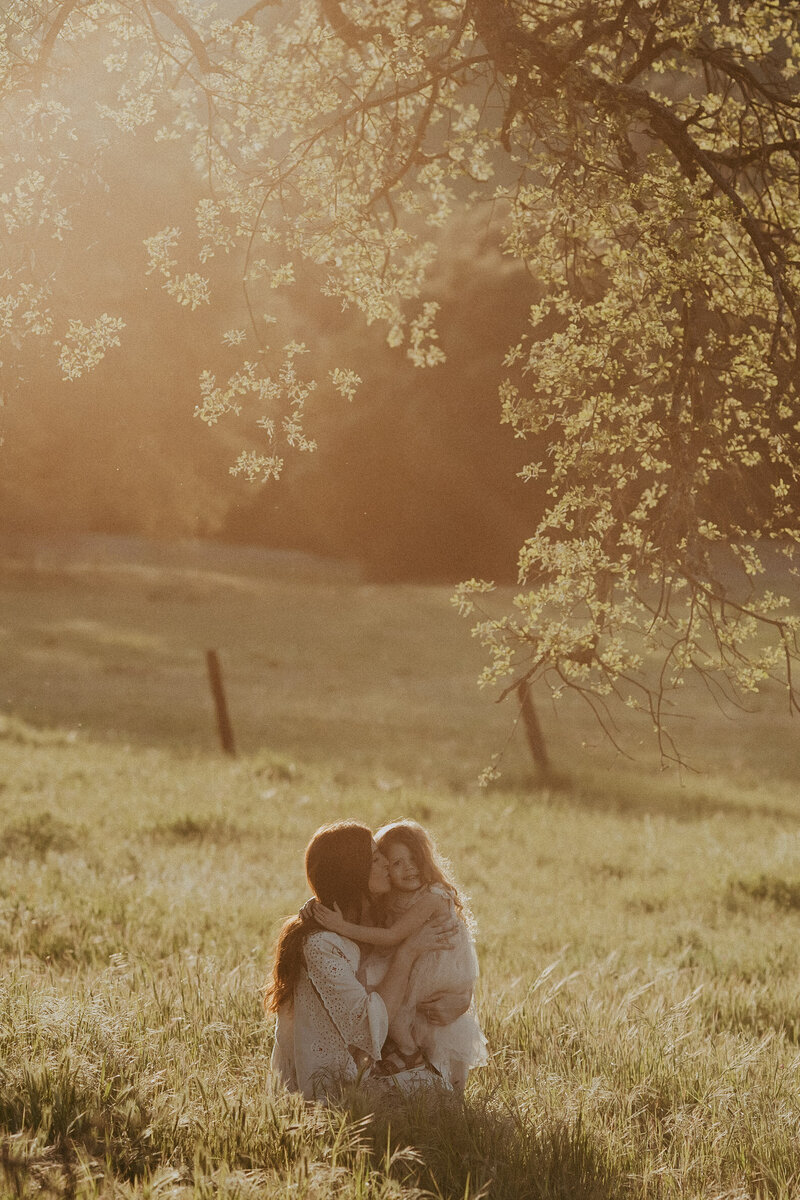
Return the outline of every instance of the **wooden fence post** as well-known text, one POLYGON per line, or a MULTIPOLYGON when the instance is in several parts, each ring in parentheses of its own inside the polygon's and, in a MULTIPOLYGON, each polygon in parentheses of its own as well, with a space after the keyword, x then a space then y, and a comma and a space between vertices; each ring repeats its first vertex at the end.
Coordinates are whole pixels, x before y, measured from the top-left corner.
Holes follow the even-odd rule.
POLYGON ((206 657, 209 680, 215 707, 219 735, 223 751, 232 756, 236 755, 234 740, 223 683, 219 659, 216 651, 212 649, 206 651, 206 657))

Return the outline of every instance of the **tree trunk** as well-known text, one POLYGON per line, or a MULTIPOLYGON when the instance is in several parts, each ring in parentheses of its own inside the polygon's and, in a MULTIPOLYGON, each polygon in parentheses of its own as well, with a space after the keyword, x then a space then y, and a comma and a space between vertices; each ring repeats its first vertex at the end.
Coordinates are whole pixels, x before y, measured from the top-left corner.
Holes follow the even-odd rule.
POLYGON ((551 766, 544 738, 532 699, 527 681, 522 680, 517 686, 517 693, 520 700, 522 718, 529 747, 538 774, 545 778, 551 774, 551 766))

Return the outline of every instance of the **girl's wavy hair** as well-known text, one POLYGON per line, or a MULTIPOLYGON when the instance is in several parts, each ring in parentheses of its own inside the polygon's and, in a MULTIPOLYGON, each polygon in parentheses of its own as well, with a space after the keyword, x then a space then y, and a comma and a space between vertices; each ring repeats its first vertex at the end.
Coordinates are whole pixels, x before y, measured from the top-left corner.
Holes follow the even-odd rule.
POLYGON ((391 844, 399 842, 409 850, 422 879, 424 885, 437 884, 448 892, 458 914, 471 929, 475 925, 465 897, 460 897, 453 878, 450 863, 439 852, 427 831, 415 821, 410 819, 399 819, 381 827, 375 835, 375 841, 383 854, 387 856, 391 844))
MULTIPOLYGON (((368 827, 354 821, 342 821, 319 828, 310 840, 305 853, 305 867, 307 880, 314 895, 328 908, 337 904, 347 920, 357 923, 361 917, 363 900, 369 897, 368 883, 372 867, 373 841, 372 832, 368 827)), ((303 948, 306 937, 322 928, 313 919, 294 915, 286 920, 278 936, 271 978, 265 987, 264 1004, 267 1011, 276 1012, 284 1004, 291 1001, 299 972, 304 964, 303 948)))

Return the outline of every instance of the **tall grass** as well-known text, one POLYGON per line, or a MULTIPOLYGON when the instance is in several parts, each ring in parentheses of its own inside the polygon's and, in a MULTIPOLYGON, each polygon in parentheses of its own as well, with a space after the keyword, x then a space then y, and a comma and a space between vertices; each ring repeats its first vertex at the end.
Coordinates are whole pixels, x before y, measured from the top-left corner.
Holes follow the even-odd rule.
POLYGON ((443 635, 446 598, 427 590, 369 592, 365 585, 329 580, 332 629, 326 642, 302 580, 261 583, 178 576, 156 601, 127 590, 132 577, 75 572, 45 597, 17 572, 5 623, 14 630, 6 680, 10 706, 0 730, 0 1197, 205 1197, 328 1200, 529 1200, 787 1200, 800 1195, 800 809, 797 750, 766 701, 753 735, 724 740, 717 724, 706 728, 723 769, 684 779, 594 756, 589 726, 572 726, 569 745, 588 744, 582 759, 560 751, 561 783, 535 787, 518 755, 496 789, 480 793, 472 783, 496 736, 471 688, 472 670, 443 635), (448 857, 477 917, 481 972, 477 1003, 492 1055, 461 1098, 436 1095, 392 1102, 356 1092, 330 1108, 305 1105, 275 1086, 269 1071, 272 1027, 259 996, 279 922, 306 899, 301 851, 321 822, 348 815, 376 826, 403 813, 424 822, 448 857), (238 760, 216 755, 205 681, 186 693, 195 653, 225 632, 238 639, 228 658, 241 669, 231 695, 246 717, 238 760), (271 668, 263 619, 271 603, 271 639, 293 611, 299 622, 271 668))
POLYGON ((635 788, 587 776, 561 791, 460 794, 434 781, 381 792, 369 772, 342 781, 319 767, 272 765, 264 753, 240 760, 31 738, 0 740, 5 786, 0 795, 0 944, 5 964, 0 1001, 0 1194, 12 1196, 336 1197, 411 1200, 415 1197, 659 1197, 789 1197, 799 1194, 800 960, 794 900, 800 878, 800 807, 791 787, 715 792, 663 784, 635 803, 635 788), (492 1049, 489 1065, 472 1076, 466 1096, 388 1104, 355 1095, 333 1108, 306 1107, 274 1086, 268 1067, 272 1030, 260 1007, 260 991, 279 919, 303 901, 302 848, 317 824, 345 813, 376 823, 405 811, 424 819, 453 863, 478 917, 482 973, 478 1009, 492 1049))

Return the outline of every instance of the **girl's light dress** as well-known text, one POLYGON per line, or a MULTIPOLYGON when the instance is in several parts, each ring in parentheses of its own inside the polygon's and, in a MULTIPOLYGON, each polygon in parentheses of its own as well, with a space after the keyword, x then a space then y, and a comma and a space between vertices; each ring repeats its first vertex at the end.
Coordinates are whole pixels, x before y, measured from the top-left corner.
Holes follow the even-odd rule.
MULTIPOLYGON (((457 921, 456 944, 449 948, 429 951, 419 956, 412 970, 404 1005, 414 1013, 409 1022, 414 1040, 447 1084, 459 1088, 465 1085, 469 1070, 485 1064, 488 1058, 486 1041, 478 1022, 473 998, 467 1011, 448 1025, 434 1025, 416 1010, 430 998, 441 992, 461 993, 473 990, 479 971, 473 938, 465 921, 457 917, 452 898, 445 888, 433 884, 419 889, 413 903, 430 893, 444 897, 450 906, 450 913, 457 921)), ((368 988, 374 987, 380 982, 388 968, 391 953, 373 951, 366 960, 363 968, 368 988)))

